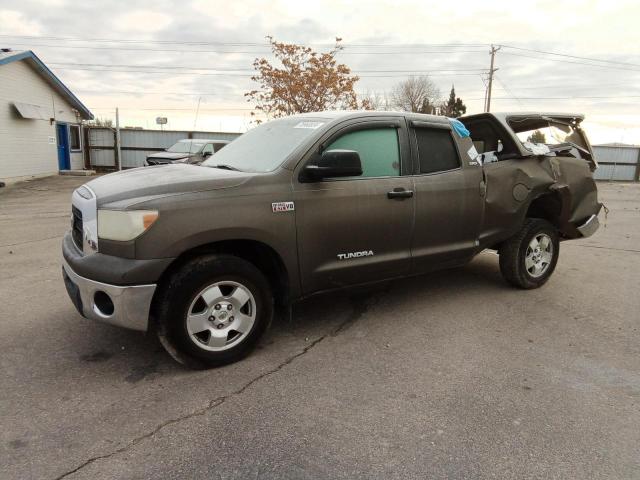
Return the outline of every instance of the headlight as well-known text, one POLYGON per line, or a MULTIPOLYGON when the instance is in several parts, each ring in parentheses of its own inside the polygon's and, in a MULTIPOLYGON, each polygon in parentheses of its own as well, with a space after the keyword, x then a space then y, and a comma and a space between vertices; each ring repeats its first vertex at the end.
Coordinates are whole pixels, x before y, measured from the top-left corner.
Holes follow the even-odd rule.
POLYGON ((138 210, 128 211, 106 210, 98 210, 98 237, 102 239, 118 241, 129 241, 135 239, 149 228, 158 219, 158 212, 154 210, 138 210))

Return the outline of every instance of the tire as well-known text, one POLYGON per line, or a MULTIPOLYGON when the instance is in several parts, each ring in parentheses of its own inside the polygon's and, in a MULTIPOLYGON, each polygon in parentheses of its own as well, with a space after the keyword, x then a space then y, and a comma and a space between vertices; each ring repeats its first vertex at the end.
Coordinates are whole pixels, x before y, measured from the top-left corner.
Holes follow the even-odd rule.
POLYGON ((499 250, 499 262, 501 273, 507 282, 519 288, 528 289, 538 288, 548 281, 556 266, 559 254, 559 237, 556 228, 546 220, 533 218, 527 218, 519 232, 502 244, 499 250))
POLYGON ((252 263, 232 255, 217 254, 198 257, 185 263, 162 284, 154 303, 153 314, 158 326, 157 331, 159 339, 169 354, 181 363, 193 368, 204 368, 228 364, 244 358, 253 350, 272 321, 274 306, 273 297, 267 279, 252 263))

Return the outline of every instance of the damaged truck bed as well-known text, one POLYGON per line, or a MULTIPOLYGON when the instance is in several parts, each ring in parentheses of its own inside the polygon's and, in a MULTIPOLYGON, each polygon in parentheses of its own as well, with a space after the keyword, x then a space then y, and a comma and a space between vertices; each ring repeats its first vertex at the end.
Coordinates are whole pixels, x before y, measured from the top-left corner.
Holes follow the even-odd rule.
POLYGON ((602 206, 597 200, 597 190, 592 173, 598 166, 587 138, 580 125, 585 116, 580 115, 549 113, 485 113, 460 118, 469 131, 473 145, 478 155, 474 160, 482 164, 486 191, 483 230, 480 235, 480 243, 489 247, 493 246, 512 235, 526 217, 545 218, 556 226, 562 239, 571 239, 591 235, 598 227, 598 214, 602 206), (550 144, 543 144, 527 141, 527 136, 547 130, 550 144))

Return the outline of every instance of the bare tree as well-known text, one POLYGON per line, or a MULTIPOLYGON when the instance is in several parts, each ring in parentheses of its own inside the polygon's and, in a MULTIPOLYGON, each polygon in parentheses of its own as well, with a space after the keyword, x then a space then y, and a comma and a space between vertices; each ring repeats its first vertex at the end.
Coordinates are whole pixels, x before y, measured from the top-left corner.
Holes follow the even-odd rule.
POLYGON ((378 92, 372 92, 367 90, 364 94, 360 95, 360 105, 362 109, 368 110, 389 111, 393 110, 391 103, 386 93, 381 94, 378 92))
POLYGON ((419 113, 428 113, 432 114, 436 113, 436 106, 441 104, 441 94, 439 88, 430 80, 428 76, 411 76, 396 85, 393 89, 391 95, 391 104, 395 109, 419 113))

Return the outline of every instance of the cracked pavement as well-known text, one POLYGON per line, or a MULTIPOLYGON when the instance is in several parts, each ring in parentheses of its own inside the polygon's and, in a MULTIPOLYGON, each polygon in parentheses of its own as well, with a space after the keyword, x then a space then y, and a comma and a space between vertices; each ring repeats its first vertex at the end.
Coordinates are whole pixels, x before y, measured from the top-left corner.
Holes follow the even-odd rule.
POLYGON ((600 231, 590 239, 563 243, 557 271, 545 288, 528 292, 511 289, 501 280, 495 254, 484 253, 462 268, 378 286, 369 290, 318 297, 297 306, 292 320, 277 319, 258 350, 246 360, 214 371, 188 371, 173 361, 154 338, 81 319, 72 307, 60 277, 60 240, 68 225, 70 192, 87 179, 55 177, 0 189, 0 256, 2 265, 0 315, 0 479, 205 478, 640 478, 640 299, 637 293, 640 282, 640 185, 600 184, 601 197, 612 211, 600 231))

